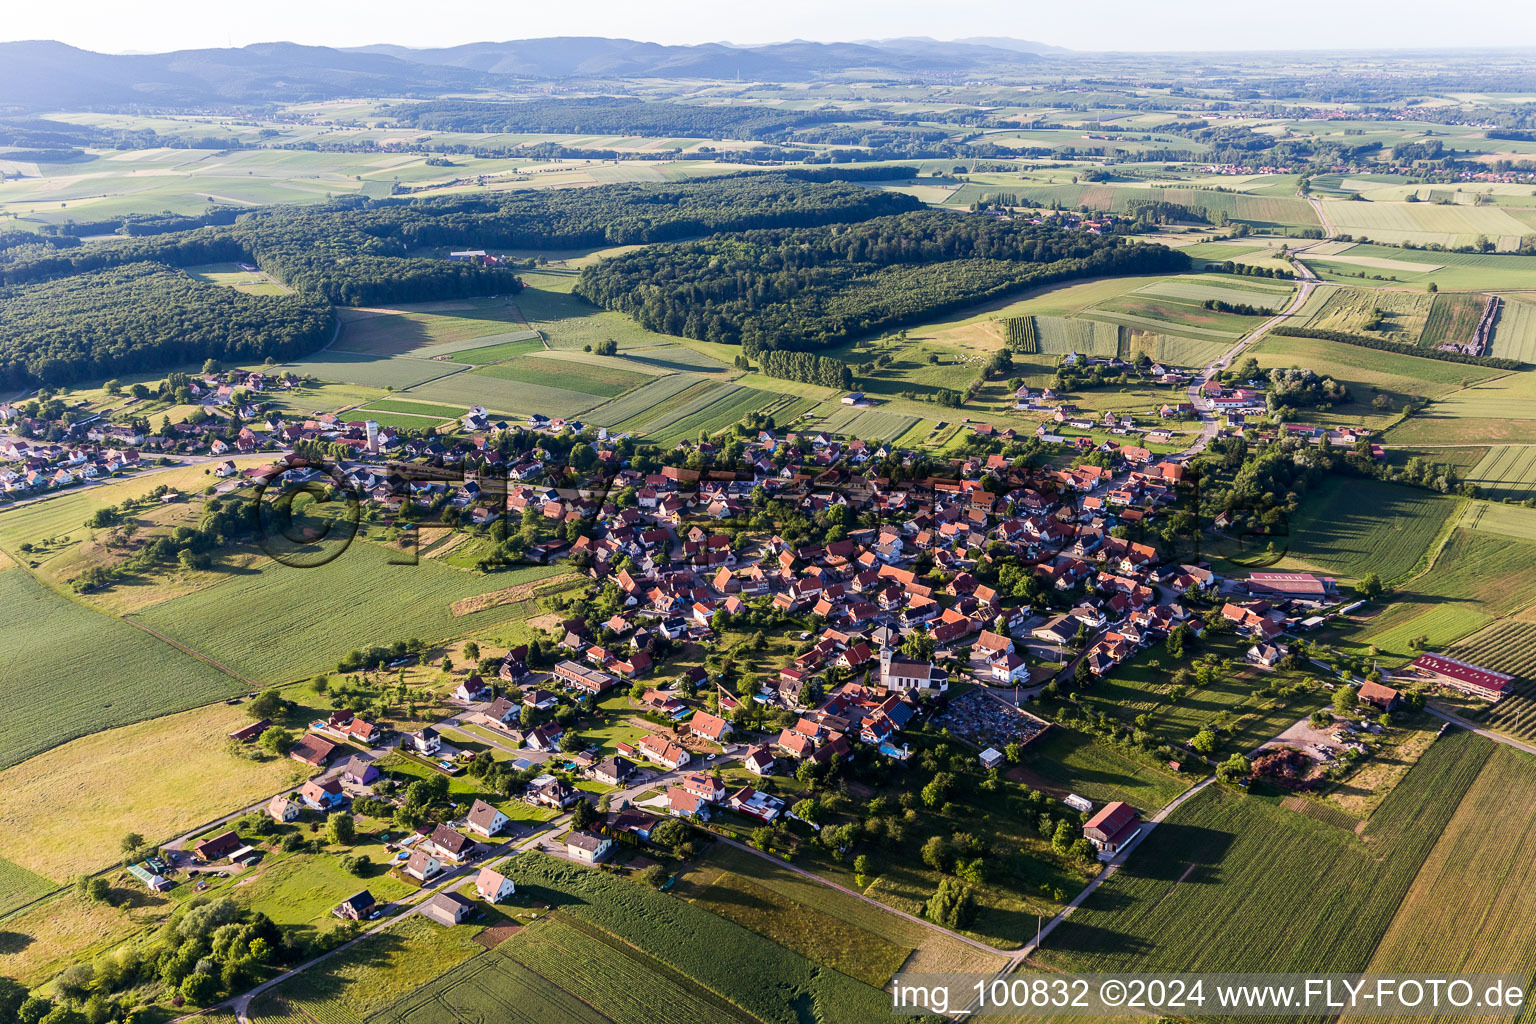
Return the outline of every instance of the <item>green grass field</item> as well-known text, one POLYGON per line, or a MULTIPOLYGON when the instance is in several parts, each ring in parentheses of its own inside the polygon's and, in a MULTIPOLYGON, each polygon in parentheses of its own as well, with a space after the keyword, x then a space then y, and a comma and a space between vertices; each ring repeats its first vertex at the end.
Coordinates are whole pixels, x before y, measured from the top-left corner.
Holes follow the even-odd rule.
POLYGON ((816 1006, 818 1016, 830 1020, 871 1020, 885 1012, 881 991, 834 971, 824 970, 800 955, 749 930, 681 900, 603 873, 533 854, 524 854, 511 863, 511 874, 521 897, 557 907, 583 923, 613 936, 767 1024, 799 1024, 798 1006, 816 1006), (754 965, 749 972, 739 968, 744 962, 754 965), (719 950, 731 950, 732 956, 720 957, 719 950))
POLYGON ((0 920, 58 888, 53 882, 24 868, 5 860, 0 860, 0 920))
POLYGON ((357 540, 343 554, 321 567, 304 569, 271 562, 207 588, 149 608, 135 619, 261 682, 281 682, 335 668, 336 661, 351 650, 413 637, 433 641, 471 632, 518 614, 519 606, 509 604, 455 618, 449 608, 457 600, 547 577, 562 571, 557 567, 531 567, 485 577, 452 569, 430 558, 413 565, 390 565, 390 554, 379 545, 357 540))
POLYGON ((1481 495, 1495 500, 1512 499, 1520 502, 1536 495, 1536 446, 1501 446, 1489 448, 1486 455, 1465 474, 1465 479, 1479 487, 1481 495))
POLYGON ((259 271, 244 271, 235 263, 222 263, 185 268, 186 274, 208 283, 220 284, 248 294, 257 295, 281 295, 288 294, 287 290, 259 271))
MULTIPOLYGON (((1396 278, 1399 285, 1424 286, 1433 281, 1441 290, 1501 291, 1536 288, 1536 257, 1523 255, 1470 253, 1411 250, 1382 245, 1359 244, 1349 247, 1337 257, 1307 258, 1306 263, 1325 278, 1348 280, 1361 273, 1396 278)), ((1363 287, 1370 287, 1369 282, 1358 282, 1363 287)))
POLYGON ((697 438, 701 433, 712 435, 729 427, 750 413, 756 411, 772 412, 797 406, 803 408, 808 406, 807 401, 750 388, 723 385, 712 393, 713 399, 707 405, 671 420, 659 423, 654 421, 643 431, 646 437, 661 445, 672 445, 687 439, 697 438))
POLYGON ((573 360, 527 357, 477 368, 473 373, 505 380, 555 387, 607 398, 616 396, 636 386, 650 381, 652 376, 607 366, 582 363, 573 360))
POLYGON ((548 350, 536 336, 526 337, 532 332, 515 332, 509 336, 498 335, 491 338, 472 339, 476 347, 462 347, 446 345, 435 345, 424 353, 435 357, 451 353, 454 361, 476 365, 495 363, 548 350), (501 337, 507 337, 512 340, 499 341, 494 344, 483 344, 501 337))
POLYGON ((410 389, 402 396, 447 405, 480 405, 493 412, 512 414, 542 413, 552 417, 572 417, 602 402, 602 397, 581 391, 502 378, 488 373, 509 364, 500 364, 470 372, 455 374, 410 389))
POLYGON ((1478 501, 1470 503, 1459 525, 1464 528, 1490 533, 1525 541, 1536 541, 1536 510, 1478 501))
POLYGON ((1290 524, 1285 544, 1289 558, 1346 579, 1357 579, 1372 571, 1389 583, 1412 571, 1442 530, 1448 518, 1460 509, 1457 500, 1421 490, 1376 481, 1333 478, 1304 500, 1300 512, 1290 524))
MULTIPOLYGON (((681 420, 702 411, 717 401, 727 397, 735 390, 734 385, 692 378, 685 389, 672 391, 667 397, 651 400, 662 391, 656 387, 660 382, 647 385, 629 398, 635 401, 639 411, 609 425, 611 429, 647 435, 670 427, 681 420)), ((604 418, 612 418, 614 406, 609 406, 604 418)))
POLYGON ((1473 245, 1479 236, 1485 236, 1503 250, 1510 251, 1517 247, 1522 236, 1530 234, 1532 225, 1515 213, 1497 206, 1443 205, 1437 203, 1375 202, 1340 201, 1324 198, 1323 202, 1327 218, 1337 231, 1362 239, 1394 245, 1409 243, 1420 245, 1436 243, 1450 247, 1473 245))
POLYGON ((442 405, 434 403, 413 401, 407 398, 377 400, 356 411, 358 415, 375 412, 392 412, 443 419, 455 419, 467 413, 467 407, 442 405))
POLYGON ((336 905, 365 886, 381 904, 411 894, 416 888, 384 872, 385 863, 390 854, 382 845, 368 845, 360 842, 351 851, 333 848, 314 854, 291 856, 259 869, 233 893, 243 907, 265 914, 279 925, 312 927, 323 932, 340 923, 330 913, 336 905), (349 853, 367 855, 373 865, 372 872, 361 878, 341 869, 340 856, 349 853))
POLYGON ((514 344, 534 337, 510 300, 490 297, 348 310, 341 311, 343 329, 335 350, 382 356, 413 354, 423 357, 434 357, 505 343, 514 344))
POLYGON ((0 572, 0 606, 7 610, 0 618, 0 690, 7 710, 0 725, 0 767, 11 765, 75 737, 185 709, 226 697, 244 689, 238 680, 121 621, 68 600, 41 586, 18 567, 0 572))
POLYGON ((1021 775, 1028 784, 1059 798, 1075 793, 1101 804, 1115 800, 1122 800, 1146 812, 1163 807, 1187 789, 1191 782, 1171 772, 1135 761, 1082 733, 1057 727, 1028 746, 1021 775))
MULTIPOLYGON (((1500 813, 1500 807, 1529 806, 1536 800, 1536 758, 1501 744, 1492 753, 1429 853, 1365 970, 1369 973, 1439 971, 1529 974, 1531 949, 1536 942, 1536 835, 1526 815, 1500 813)), ((1424 1020, 1466 1020, 1450 1013, 1424 1020)))
POLYGON ((823 404, 815 408, 808 422, 808 428, 844 436, 850 439, 859 438, 869 441, 888 441, 900 436, 918 422, 919 416, 878 408, 862 409, 841 405, 823 404))
POLYGON ((1530 441, 1532 424, 1536 419, 1536 371, 1526 370, 1502 375, 1440 397, 1428 407, 1390 430, 1385 437, 1389 443, 1409 446, 1428 444, 1480 444, 1521 443, 1530 441))
POLYGON ((368 387, 402 389, 441 377, 467 370, 467 365, 446 361, 422 359, 405 356, 386 356, 328 350, 311 357, 280 365, 280 369, 313 376, 322 380, 363 385, 368 387))
POLYGON ((1419 344, 1427 348, 1434 348, 1444 343, 1465 344, 1471 341, 1481 319, 1486 300, 1485 296, 1474 293, 1444 293, 1435 295, 1419 344))
POLYGON ((1490 351, 1496 357, 1515 359, 1527 363, 1536 364, 1536 303, 1507 297, 1503 302, 1495 324, 1490 351))
MULTIPOLYGON (((1239 971, 1261 964, 1269 971, 1363 971, 1427 856, 1492 752, 1492 742, 1459 730, 1437 740, 1379 807, 1360 835, 1281 809, 1278 800, 1218 786, 1207 789, 1174 812, 1143 841, 1131 859, 1050 936, 1038 958, 1050 966, 1073 971, 1239 971)), ((1438 928, 1438 922, 1420 921, 1420 927, 1438 928)))
POLYGON ((681 373, 668 376, 659 377, 620 397, 605 403, 589 411, 584 419, 599 426, 614 428, 619 424, 642 416, 651 410, 670 401, 683 392, 701 383, 699 379, 681 373))

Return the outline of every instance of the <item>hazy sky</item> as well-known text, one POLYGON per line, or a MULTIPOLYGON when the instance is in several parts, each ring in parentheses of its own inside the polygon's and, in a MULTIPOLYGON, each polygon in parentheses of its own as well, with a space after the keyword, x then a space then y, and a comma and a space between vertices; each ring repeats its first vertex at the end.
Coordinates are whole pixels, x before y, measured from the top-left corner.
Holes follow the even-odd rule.
POLYGON ((204 0, 77 0, 67 3, 9 0, 0 23, 0 40, 50 38, 105 52, 153 51, 283 40, 340 47, 385 42, 422 46, 558 35, 598 35, 670 43, 717 41, 756 43, 802 38, 828 41, 918 35, 945 39, 969 35, 1004 35, 1085 50, 1249 49, 1507 46, 1536 46, 1536 4, 1529 0, 1481 0, 1457 13, 1439 0, 1302 0, 1278 6, 1230 0, 1096 0, 1074 3, 1034 0, 969 0, 961 6, 914 0, 769 0, 765 3, 713 0, 568 0, 559 4, 526 0, 465 0, 425 4, 418 0, 270 0, 247 4, 208 3, 204 0))

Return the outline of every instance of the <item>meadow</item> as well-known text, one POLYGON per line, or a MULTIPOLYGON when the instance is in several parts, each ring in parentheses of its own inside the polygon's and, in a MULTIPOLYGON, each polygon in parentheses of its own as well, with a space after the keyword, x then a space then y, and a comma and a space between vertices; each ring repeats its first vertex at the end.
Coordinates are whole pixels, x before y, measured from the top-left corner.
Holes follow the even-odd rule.
POLYGON ((289 856, 268 864, 269 857, 250 875, 242 879, 232 894, 242 906, 265 914, 279 925, 307 927, 326 932, 340 923, 331 913, 336 905, 365 886, 380 904, 415 893, 417 887, 383 871, 384 863, 392 854, 379 844, 370 845, 360 836, 358 841, 349 848, 331 847, 317 853, 289 856), (368 856, 374 866, 371 873, 361 879, 340 867, 340 857, 348 854, 368 856))
POLYGON ((164 842, 218 814, 262 799, 308 776, 308 768, 288 758, 254 760, 225 750, 227 733, 252 721, 241 708, 220 703, 122 727, 100 731, 55 748, 0 772, 0 786, 7 798, 0 806, 0 857, 58 883, 111 865, 120 858, 119 839, 129 832, 139 832, 154 841, 164 842))
POLYGON ((423 356, 434 357, 501 344, 536 339, 511 300, 495 297, 442 301, 386 307, 367 307, 341 310, 342 333, 333 349, 364 354, 390 356, 418 352, 423 356))
POLYGON ((1319 309, 1306 319, 1304 326, 1315 329, 1375 335, 1408 344, 1419 344, 1436 297, 1425 293, 1378 289, 1339 288, 1332 291, 1319 309), (1367 331, 1366 325, 1379 317, 1383 325, 1367 331))
POLYGON ((402 396, 442 404, 461 406, 480 405, 493 412, 524 415, 537 412, 553 417, 572 417, 602 402, 602 397, 577 390, 501 378, 484 371, 500 369, 493 365, 472 372, 452 374, 409 389, 402 396))
POLYGON ((401 356, 387 356, 330 349, 291 363, 279 364, 278 371, 288 371, 321 379, 398 391, 446 376, 463 372, 471 368, 466 364, 401 356))
POLYGON ((220 284, 251 295, 281 295, 288 294, 287 290, 260 271, 248 271, 233 263, 225 263, 189 267, 184 269, 190 276, 208 283, 220 284))
POLYGON ((133 618, 263 683, 283 682, 330 669, 350 650, 414 637, 430 642, 472 632, 518 615, 519 605, 503 605, 457 617, 450 611, 454 601, 558 574, 560 567, 526 567, 486 577, 453 569, 429 558, 414 565, 390 564, 391 553, 379 545, 359 540, 335 559, 317 568, 297 568, 272 561, 199 591, 148 608, 133 618))
POLYGON ((30 987, 41 986, 67 965, 79 961, 82 951, 95 954, 157 924, 173 907, 167 898, 146 892, 140 887, 129 896, 122 876, 115 879, 117 905, 91 901, 68 888, 6 919, 0 927, 7 940, 0 944, 0 976, 13 978, 30 987))
POLYGON ((0 727, 0 767, 9 766, 76 737, 205 704, 242 691, 243 682, 119 620, 61 596, 37 583, 21 567, 0 571, 0 607, 7 609, 0 621, 0 692, 7 710, 0 727))
POLYGON ((359 1024, 371 1014, 407 997, 458 965, 486 951, 474 938, 482 929, 469 925, 448 929, 419 916, 407 918, 295 976, 253 1002, 250 1015, 257 1021, 288 1021, 297 1024, 359 1024))
MULTIPOLYGON (((1183 805, 1141 842, 1134 856, 1051 934, 1037 958, 1050 967, 1074 971, 1239 971, 1262 963, 1268 971, 1363 971, 1429 853, 1493 751, 1494 743, 1463 731, 1452 731, 1435 743, 1380 805, 1359 835, 1281 808, 1278 799, 1213 785, 1183 805)), ((1439 928, 1436 921, 1420 921, 1420 927, 1439 928)))
POLYGON ((1053 728, 1028 746, 1020 768, 1011 771, 1010 776, 1060 799, 1075 792, 1099 804, 1121 799, 1146 812, 1164 807, 1188 788, 1190 780, 1161 768, 1139 762, 1076 730, 1053 728))
POLYGON ((1458 500, 1425 491, 1372 480, 1332 478, 1306 497, 1283 542, 1290 560, 1354 581, 1373 571, 1387 584, 1413 572, 1444 528, 1448 519, 1459 511, 1458 500))

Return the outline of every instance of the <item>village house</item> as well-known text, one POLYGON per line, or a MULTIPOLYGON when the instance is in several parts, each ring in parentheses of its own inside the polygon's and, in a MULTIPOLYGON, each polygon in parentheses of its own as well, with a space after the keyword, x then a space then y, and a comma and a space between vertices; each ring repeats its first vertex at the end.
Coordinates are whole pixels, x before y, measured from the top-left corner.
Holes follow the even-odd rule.
POLYGON ((515 893, 515 885, 509 878, 493 869, 488 867, 480 869, 475 880, 475 887, 479 896, 490 904, 498 904, 512 897, 515 893))
POLYGON ((1143 826, 1135 809, 1121 801, 1114 801, 1107 804, 1083 826, 1083 835, 1097 851, 1099 860, 1111 860, 1142 832, 1143 826))
POLYGON ((565 842, 568 856, 575 860, 586 863, 595 863, 603 859, 611 849, 613 842, 611 838, 584 831, 574 830, 567 835, 565 842))

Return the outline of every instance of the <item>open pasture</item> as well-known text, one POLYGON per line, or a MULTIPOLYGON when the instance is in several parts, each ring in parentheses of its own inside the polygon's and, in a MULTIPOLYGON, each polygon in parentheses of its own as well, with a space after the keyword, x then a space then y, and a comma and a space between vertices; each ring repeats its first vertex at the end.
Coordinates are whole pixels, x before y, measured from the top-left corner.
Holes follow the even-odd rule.
POLYGON ((0 571, 0 659, 0 691, 7 711, 0 722, 0 766, 12 765, 75 737, 178 711, 233 695, 242 689, 240 681, 130 625, 61 596, 37 583, 21 567, 0 571))
POLYGON ((350 650, 415 637, 431 642, 469 633, 519 615, 520 605, 497 606, 455 618, 450 609, 454 602, 494 590, 537 580, 562 571, 557 567, 527 567, 486 577, 456 570, 430 558, 413 565, 389 564, 393 553, 376 544, 356 539, 346 551, 321 567, 304 569, 271 562, 191 594, 151 607, 133 618, 263 683, 277 683, 331 669, 350 650))
POLYGON ((1075 971, 1239 971, 1261 962, 1270 970, 1358 972, 1364 970, 1441 831, 1453 817, 1495 745, 1470 733, 1454 730, 1435 743, 1380 805, 1360 835, 1282 809, 1276 800, 1218 786, 1206 789, 1174 812, 1143 841, 1133 857, 1054 931, 1038 958, 1050 966, 1075 971))
POLYGON ((0 806, 0 857, 46 878, 62 881, 109 866, 120 859, 119 839, 128 832, 139 832, 153 841, 165 841, 218 815, 260 800, 308 775, 308 768, 288 758, 253 760, 225 751, 227 733, 252 721, 243 709, 219 703, 118 728, 108 729, 74 740, 0 772, 0 784, 7 796, 0 806))
POLYGON ((1388 442, 1401 445, 1529 443, 1536 420, 1536 371, 1528 370, 1502 374, 1437 398, 1428 407, 1394 427, 1386 436, 1388 442))
POLYGON ((400 390, 468 370, 468 365, 439 360, 430 360, 404 356, 386 356, 327 350, 309 357, 280 365, 279 370, 288 370, 301 375, 309 375, 323 380, 362 385, 368 387, 400 390))
POLYGON ((198 280, 230 287, 247 294, 258 295, 281 295, 288 294, 287 290, 260 271, 248 271, 233 263, 222 263, 185 268, 185 272, 198 280))

